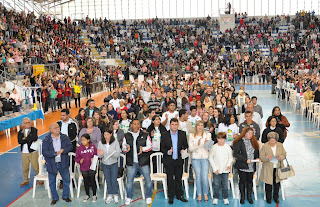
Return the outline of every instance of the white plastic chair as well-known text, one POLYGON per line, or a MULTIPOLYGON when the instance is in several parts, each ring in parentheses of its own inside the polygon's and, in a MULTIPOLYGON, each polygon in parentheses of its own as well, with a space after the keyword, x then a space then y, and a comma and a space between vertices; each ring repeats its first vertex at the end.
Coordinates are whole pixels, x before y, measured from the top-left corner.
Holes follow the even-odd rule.
MULTIPOLYGON (((83 181, 83 177, 80 170, 80 166, 77 162, 76 165, 76 167, 79 174, 78 182, 77 193, 77 197, 78 199, 80 195, 80 191, 81 185, 83 181)), ((97 187, 97 189, 101 189, 99 188, 98 177, 99 161, 98 159, 96 169, 95 179, 97 187)))
MULTIPOLYGON (((42 141, 43 140, 39 139, 37 141, 39 145, 39 147, 37 151, 38 151, 39 156, 42 155, 42 141)), ((32 166, 30 162, 29 167, 29 176, 28 176, 30 179, 31 172, 31 168, 32 166)))
POLYGON ((141 175, 140 177, 136 177, 134 178, 134 182, 139 182, 140 184, 141 191, 143 199, 145 199, 145 195, 144 182, 144 178, 142 174, 141 175))
POLYGON ((307 111, 307 108, 305 99, 302 97, 300 97, 300 101, 301 113, 302 118, 303 117, 305 112, 307 111))
MULTIPOLYGON (((124 199, 125 188, 124 181, 124 174, 126 173, 123 173, 123 176, 119 178, 117 178, 117 180, 119 187, 120 195, 121 199, 124 199)), ((120 154, 120 158, 118 160, 118 167, 122 166, 121 165, 121 159, 123 160, 123 164, 122 165, 123 169, 125 169, 126 162, 126 158, 124 154, 120 154)), ((105 200, 106 199, 107 189, 107 184, 105 179, 104 181, 104 195, 103 199, 105 200)))
POLYGON ((186 197, 189 198, 189 183, 188 185, 189 174, 191 162, 191 158, 189 154, 188 155, 183 161, 184 161, 183 168, 182 180, 185 187, 185 189, 186 197))
POLYGON ((151 176, 151 181, 154 181, 154 189, 156 189, 157 183, 159 181, 161 181, 162 182, 164 191, 165 199, 167 199, 167 176, 164 172, 162 160, 163 158, 163 153, 161 152, 157 152, 150 155, 150 167, 151 171, 150 178, 151 176), (157 168, 155 173, 154 171, 153 166, 153 160, 154 156, 156 160, 156 164, 157 168))
MULTIPOLYGON (((281 180, 280 182, 280 186, 282 195, 281 195, 283 200, 285 200, 285 182, 284 181, 286 180, 281 180)), ((264 200, 266 200, 266 195, 265 186, 265 182, 264 184, 264 188, 263 186, 264 190, 264 200)))
MULTIPOLYGON (((76 162, 74 166, 74 171, 72 171, 72 157, 74 157, 77 155, 73 152, 69 152, 68 154, 69 158, 69 162, 70 162, 69 166, 70 182, 70 193, 72 198, 74 197, 73 186, 72 180, 75 184, 75 188, 77 189, 76 180, 76 174, 75 176, 76 168, 76 162)), ((62 178, 60 174, 61 173, 58 173, 56 179, 56 187, 58 190, 58 185, 60 181, 61 179, 62 181, 62 178)))
POLYGON ((230 187, 231 187, 233 199, 235 199, 235 190, 233 178, 233 170, 232 165, 230 171, 230 172, 228 176, 228 183, 229 181, 228 189, 230 189, 230 187))
POLYGON ((39 174, 34 177, 33 184, 33 199, 35 196, 35 192, 36 188, 37 184, 36 186, 37 181, 44 181, 44 184, 48 192, 48 196, 50 200, 51 196, 51 193, 49 185, 49 180, 48 175, 44 175, 44 169, 45 161, 43 155, 40 155, 38 159, 39 169, 39 174))
MULTIPOLYGON (((211 168, 209 167, 208 179, 209 183, 209 187, 211 195, 211 198, 213 198, 213 190, 212 183, 213 177, 211 168)), ((195 178, 196 180, 196 176, 193 170, 194 184, 194 188, 193 199, 197 198, 196 197, 196 182, 195 178)))

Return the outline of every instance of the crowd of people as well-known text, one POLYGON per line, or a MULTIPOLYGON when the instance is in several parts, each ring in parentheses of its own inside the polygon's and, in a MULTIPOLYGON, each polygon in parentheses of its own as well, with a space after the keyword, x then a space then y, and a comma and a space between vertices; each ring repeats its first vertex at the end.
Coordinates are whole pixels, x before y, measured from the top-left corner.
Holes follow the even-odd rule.
MULTIPOLYGON (((169 204, 174 204, 174 197, 183 202, 188 202, 182 189, 183 163, 190 161, 193 169, 197 195, 197 202, 208 202, 209 171, 214 175, 214 195, 213 204, 218 204, 221 190, 224 204, 228 204, 228 173, 239 173, 240 204, 244 204, 246 195, 249 203, 253 203, 252 195, 253 179, 257 162, 262 162, 260 181, 265 182, 266 200, 270 204, 272 199, 278 204, 280 181, 277 172, 287 156, 282 144, 285 140, 290 123, 276 105, 266 123, 261 122, 264 112, 258 102, 260 94, 248 94, 243 86, 235 91, 236 84, 272 83, 272 93, 278 93, 280 99, 284 99, 290 89, 297 91, 297 99, 320 101, 319 64, 319 20, 313 13, 299 12, 294 18, 277 16, 259 19, 249 18, 244 15, 236 15, 237 27, 223 32, 216 32, 219 28, 218 20, 208 18, 193 20, 163 20, 155 18, 145 21, 113 22, 106 19, 92 20, 87 18, 78 22, 66 18, 62 21, 45 16, 35 17, 33 13, 26 14, 8 10, 0 5, 1 13, 0 20, 0 71, 9 72, 14 76, 21 72, 26 76, 22 81, 25 87, 25 100, 14 89, 11 93, 3 82, 0 90, 2 115, 18 112, 23 104, 33 104, 41 99, 44 112, 61 110, 61 121, 50 124, 50 132, 43 142, 43 153, 48 174, 53 206, 59 199, 56 188, 56 178, 58 171, 62 177, 63 199, 71 203, 69 196, 70 178, 68 152, 76 153, 74 160, 79 167, 84 180, 85 192, 84 202, 97 202, 96 172, 90 168, 94 157, 98 155, 100 162, 98 168, 104 175, 108 188, 106 203, 119 202, 117 176, 121 169, 118 164, 121 154, 125 155, 126 169, 121 172, 126 174, 126 206, 131 204, 133 197, 133 183, 138 169, 144 178, 146 187, 146 204, 152 203, 152 183, 150 175, 150 155, 154 152, 161 152, 168 185, 169 204), (81 29, 86 29, 90 38, 99 51, 106 51, 108 55, 118 56, 127 64, 123 67, 107 66, 104 70, 94 59, 88 46, 81 39, 81 29), (110 91, 102 106, 96 106, 95 100, 91 98, 92 82, 104 81, 110 91), (57 63, 60 71, 48 71, 36 76, 29 66, 36 63, 57 63), (75 106, 80 109, 76 117, 70 117, 71 98, 75 99, 75 106), (86 106, 81 108, 80 99, 86 93, 88 100, 86 106), (279 27, 284 23, 289 25, 287 32, 280 32, 279 27), (265 47, 271 54, 265 55, 259 48, 265 47), (129 80, 132 75, 130 85, 124 85, 123 80, 129 80), (28 86, 39 87, 36 91, 28 90, 28 86), (138 81, 138 75, 144 75, 144 81, 138 81)), ((39 174, 38 154, 31 145, 38 140, 37 129, 30 125, 30 120, 25 118, 17 139, 21 145, 23 172, 23 186, 29 183, 29 163, 39 174)))

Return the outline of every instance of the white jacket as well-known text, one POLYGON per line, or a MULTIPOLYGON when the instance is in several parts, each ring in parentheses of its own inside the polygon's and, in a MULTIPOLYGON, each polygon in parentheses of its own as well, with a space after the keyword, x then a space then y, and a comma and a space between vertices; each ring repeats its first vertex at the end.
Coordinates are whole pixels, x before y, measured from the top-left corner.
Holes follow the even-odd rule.
POLYGON ((226 169, 228 168, 226 167, 230 166, 230 169, 233 161, 232 151, 230 146, 229 145, 225 143, 224 146, 220 146, 217 144, 213 145, 211 149, 210 150, 209 161, 213 170, 213 173, 218 170, 219 172, 219 174, 225 173, 229 173, 231 171, 226 169))
POLYGON ((209 151, 204 148, 203 146, 206 140, 212 140, 211 138, 211 134, 206 132, 204 132, 202 137, 194 137, 194 133, 189 134, 189 143, 188 141, 189 150, 191 153, 192 160, 193 159, 208 159, 209 155, 209 151), (200 145, 198 145, 199 141, 200 138, 201 140, 200 145))

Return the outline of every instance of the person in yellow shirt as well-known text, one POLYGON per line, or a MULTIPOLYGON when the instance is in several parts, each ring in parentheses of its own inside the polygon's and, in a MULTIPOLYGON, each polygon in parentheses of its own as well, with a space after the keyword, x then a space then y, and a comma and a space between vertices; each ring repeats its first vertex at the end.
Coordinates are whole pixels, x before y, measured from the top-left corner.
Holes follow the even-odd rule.
POLYGON ((76 108, 78 107, 77 105, 77 100, 80 108, 81 108, 80 103, 80 95, 82 87, 83 86, 80 86, 78 81, 76 81, 74 87, 74 96, 76 108))
POLYGON ((311 88, 309 85, 306 89, 306 90, 303 95, 305 100, 305 101, 312 100, 313 100, 314 96, 311 90, 311 88))

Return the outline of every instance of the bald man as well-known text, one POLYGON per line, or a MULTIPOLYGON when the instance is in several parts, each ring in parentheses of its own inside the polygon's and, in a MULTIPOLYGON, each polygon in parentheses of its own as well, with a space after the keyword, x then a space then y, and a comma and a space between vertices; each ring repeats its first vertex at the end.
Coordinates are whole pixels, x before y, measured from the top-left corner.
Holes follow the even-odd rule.
POLYGON ((69 163, 70 165, 68 153, 72 151, 73 147, 68 136, 60 133, 60 126, 56 123, 52 123, 49 128, 50 132, 45 138, 43 142, 42 150, 43 155, 45 158, 47 170, 49 177, 49 184, 52 196, 51 205, 55 205, 59 199, 56 188, 56 178, 58 171, 62 177, 63 183, 63 193, 62 198, 67 202, 71 202, 71 199, 69 197, 69 193, 70 189, 69 188, 70 182, 69 163))
MULTIPOLYGON (((254 104, 252 103, 248 103, 247 106, 246 111, 248 111, 252 112, 252 120, 259 125, 260 129, 261 132, 262 130, 262 122, 260 114, 254 111, 254 104)), ((238 124, 240 124, 244 122, 245 120, 245 113, 242 113, 240 116, 240 118, 238 124)))

